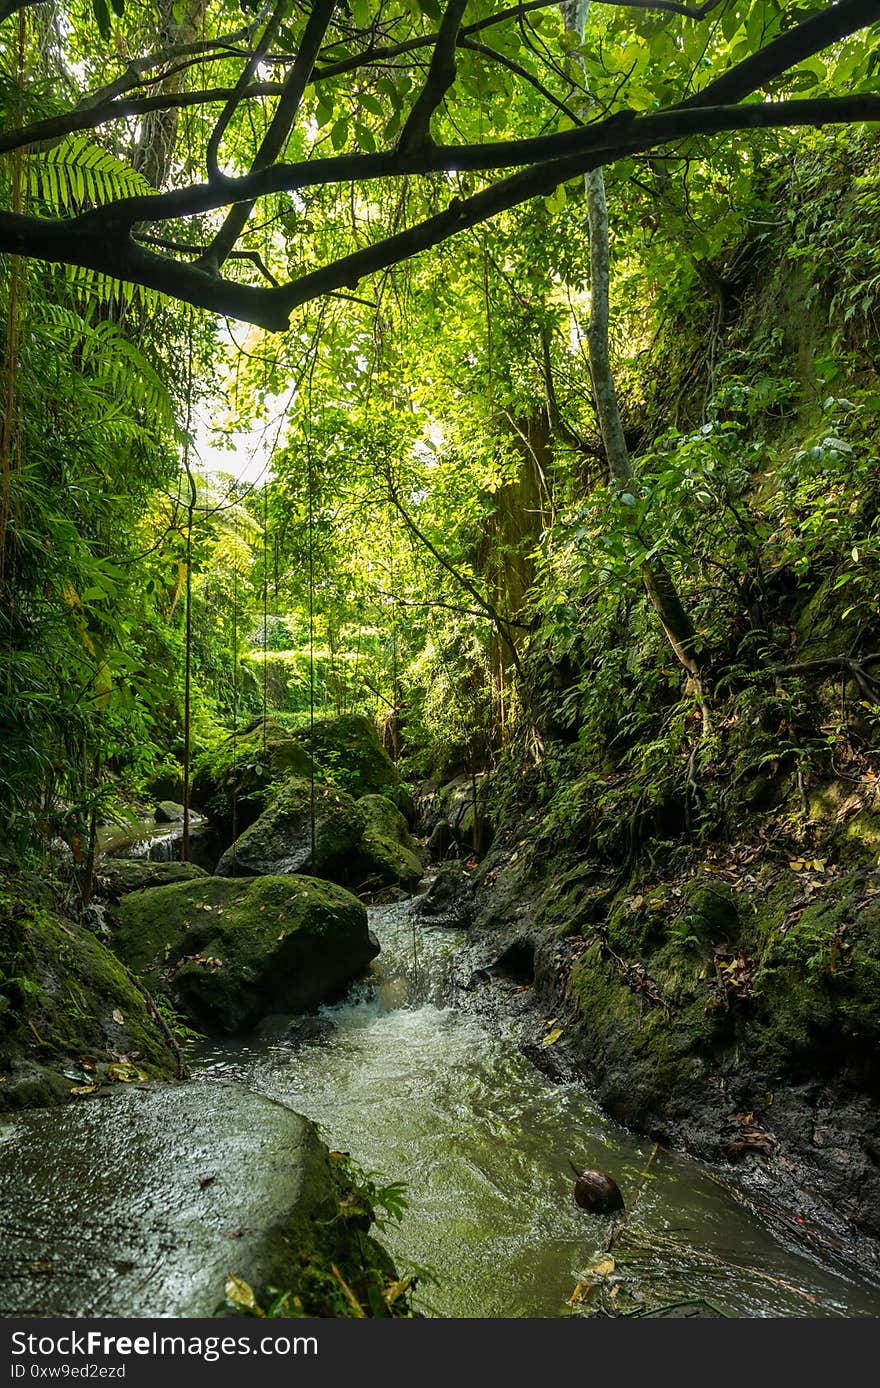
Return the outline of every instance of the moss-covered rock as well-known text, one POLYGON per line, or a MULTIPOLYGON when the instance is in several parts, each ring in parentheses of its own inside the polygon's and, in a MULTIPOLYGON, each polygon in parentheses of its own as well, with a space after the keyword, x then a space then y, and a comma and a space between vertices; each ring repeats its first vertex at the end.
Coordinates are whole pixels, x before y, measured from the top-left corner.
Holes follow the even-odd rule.
POLYGON ((196 764, 192 786, 192 802, 219 828, 229 842, 236 830, 240 832, 256 820, 272 797, 273 789, 290 776, 310 777, 313 770, 312 758, 291 732, 271 719, 261 720, 236 736, 227 737, 212 751, 202 755, 196 764))
POLYGON ((412 889, 421 878, 423 870, 416 843, 411 836, 404 816, 390 800, 381 795, 365 795, 356 803, 365 820, 365 828, 352 871, 352 880, 357 879, 357 885, 367 889, 395 884, 412 889))
POLYGON ((217 875, 230 877, 289 874, 305 871, 334 880, 346 881, 350 878, 353 856, 364 836, 365 818, 353 800, 340 790, 316 783, 313 788, 309 781, 291 777, 263 813, 222 856, 217 868, 217 875), (312 846, 312 819, 314 809, 314 853, 312 846))
POLYGON ((170 862, 154 862, 147 859, 107 859, 100 864, 96 885, 97 893, 107 900, 114 901, 129 892, 149 887, 162 886, 203 877, 207 875, 204 869, 192 863, 170 862))
POLYGON ((760 1061, 772 1075, 798 1079, 844 1067, 864 1068, 867 1055, 876 1055, 880 1038, 880 906, 864 873, 856 871, 836 878, 814 899, 804 904, 802 886, 796 874, 788 874, 756 908, 750 932, 756 967, 753 988, 753 1045, 760 1061))
POLYGON ((313 730, 303 729, 299 734, 304 746, 308 746, 326 778, 355 797, 392 791, 398 785, 398 776, 393 763, 381 744, 376 728, 368 718, 359 714, 346 714, 336 717, 315 720, 313 730))
POLYGON ((134 1077, 169 1078, 177 1072, 177 1062, 147 998, 127 974, 114 954, 88 930, 44 907, 24 899, 14 890, 0 893, 0 1110, 66 1101, 73 1089, 98 1083, 116 1066, 123 1064, 134 1077))
POLYGON ((302 1011, 338 997, 379 951, 368 930, 365 908, 355 897, 337 885, 309 877, 272 876, 246 879, 210 878, 127 894, 121 901, 113 944, 122 959, 152 987, 165 989, 177 1007, 203 1031, 242 1032, 270 1013, 302 1011))

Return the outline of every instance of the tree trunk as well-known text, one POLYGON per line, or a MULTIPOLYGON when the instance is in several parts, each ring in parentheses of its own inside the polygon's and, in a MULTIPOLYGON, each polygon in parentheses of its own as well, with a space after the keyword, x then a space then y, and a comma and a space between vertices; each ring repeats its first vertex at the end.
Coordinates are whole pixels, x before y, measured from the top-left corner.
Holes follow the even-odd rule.
MULTIPOLYGON (((596 414, 606 454, 611 481, 620 494, 632 490, 635 480, 621 420, 610 362, 609 339, 610 298, 610 238, 603 168, 586 173, 584 180, 589 222, 591 307, 587 339, 596 414)), ((708 709, 702 685, 699 638, 663 560, 656 556, 642 564, 642 578, 647 596, 659 618, 676 657, 691 677, 703 710, 704 727, 708 719, 708 709)), ((591 0, 574 0, 561 6, 564 22, 582 44, 591 0)))
MULTIPOLYGON (((132 165, 157 189, 162 189, 168 175, 174 154, 179 124, 179 111, 173 109, 150 112, 142 118, 136 145, 131 156, 132 165)), ((188 44, 198 39, 204 17, 206 0, 188 0, 179 19, 174 18, 174 6, 171 0, 163 0, 158 21, 159 38, 162 43, 188 44)), ((186 70, 180 65, 179 70, 170 75, 155 88, 157 94, 178 93, 182 88, 186 70)))

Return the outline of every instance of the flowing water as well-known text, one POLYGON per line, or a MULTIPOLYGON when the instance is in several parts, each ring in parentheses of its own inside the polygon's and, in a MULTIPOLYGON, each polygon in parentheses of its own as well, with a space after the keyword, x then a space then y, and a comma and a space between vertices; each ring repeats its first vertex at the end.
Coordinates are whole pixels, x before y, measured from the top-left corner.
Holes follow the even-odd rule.
POLYGON ((437 1275, 420 1283, 417 1308, 444 1317, 553 1317, 572 1313, 566 1302, 587 1268, 603 1258, 611 1221, 586 1215, 573 1203, 570 1159, 613 1173, 627 1197, 640 1192, 603 1287, 627 1306, 703 1298, 727 1314, 743 1316, 880 1316, 880 1290, 844 1267, 834 1267, 784 1243, 736 1200, 714 1174, 691 1162, 657 1153, 643 1178, 652 1146, 611 1122, 579 1084, 553 1084, 521 1056, 509 1031, 442 1004, 444 964, 461 937, 417 925, 405 904, 371 909, 371 924, 382 944, 374 982, 361 985, 343 1003, 322 1011, 321 1024, 310 1033, 285 1033, 205 1048, 198 1063, 203 1079, 235 1079, 312 1117, 322 1125, 331 1146, 344 1148, 363 1167, 407 1183, 410 1206, 401 1224, 381 1235, 402 1268, 428 1267, 437 1275))

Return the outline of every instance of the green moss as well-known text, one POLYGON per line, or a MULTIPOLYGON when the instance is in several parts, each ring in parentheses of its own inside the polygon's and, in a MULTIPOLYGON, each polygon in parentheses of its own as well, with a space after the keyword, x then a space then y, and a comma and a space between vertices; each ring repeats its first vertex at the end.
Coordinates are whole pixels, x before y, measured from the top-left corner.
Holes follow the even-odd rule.
POLYGON ((191 863, 171 862, 153 862, 146 859, 108 859, 101 863, 98 884, 102 895, 114 900, 130 891, 142 889, 146 887, 168 885, 175 882, 193 879, 207 875, 204 870, 191 863))
POLYGON ((284 785, 263 813, 221 858, 217 871, 220 876, 275 875, 306 871, 340 880, 349 880, 353 856, 364 835, 364 816, 352 798, 337 789, 292 777, 284 785), (312 818, 314 810, 314 852, 312 845, 312 818))
POLYGON ((192 791, 193 803, 226 833, 231 832, 234 824, 241 831, 258 817, 271 799, 274 787, 290 776, 310 777, 313 769, 312 758, 288 730, 271 720, 262 721, 235 737, 228 737, 217 747, 199 758, 194 771, 192 791))
POLYGON ((312 754, 328 779, 353 796, 382 793, 396 786, 398 779, 394 765, 382 746, 373 723, 363 715, 349 714, 315 721, 312 731, 304 727, 299 733, 302 743, 312 749, 312 754))
POLYGON ((876 1047, 880 1039, 880 907, 865 897, 865 878, 856 872, 833 884, 833 895, 830 890, 797 914, 797 906, 786 916, 776 912, 768 928, 765 913, 763 942, 753 991, 755 1048, 762 1061, 776 1074, 798 1076, 845 1063, 876 1047))
POLYGON ((112 952, 87 929, 11 893, 0 897, 0 1071, 4 1072, 0 1093, 0 1107, 52 1102, 67 1097, 76 1080, 63 1077, 64 1070, 76 1072, 81 1061, 90 1061, 89 1074, 100 1080, 112 1063, 125 1056, 148 1078, 166 1078, 176 1074, 176 1061, 143 995, 112 952))
POLYGON ((381 795, 366 795, 356 803, 364 818, 366 826, 356 857, 356 864, 352 870, 353 879, 357 878, 360 886, 366 888, 398 884, 411 889, 421 879, 423 868, 404 816, 390 800, 381 795))
POLYGON ((615 963, 597 942, 580 957, 572 971, 570 989, 582 1022, 586 1048, 601 1059, 602 1099, 622 1121, 642 1120, 646 1113, 660 1113, 704 1073, 703 1057, 712 1044, 712 1023, 699 1002, 693 1002, 687 1009, 670 1015, 628 986, 615 963))
POLYGON ((269 876, 245 879, 208 878, 129 894, 120 903, 114 947, 127 964, 153 987, 164 987, 177 1007, 202 1030, 235 1032, 249 1028, 264 1014, 304 1010, 339 996, 354 977, 364 970, 377 951, 368 933, 365 908, 353 895, 332 883, 308 877, 269 876))
POLYGON ((348 1293, 358 1302, 361 1315, 368 1317, 406 1317, 410 1310, 406 1294, 389 1304, 383 1295, 398 1276, 389 1252, 368 1232, 375 1216, 370 1197, 372 1182, 341 1152, 330 1153, 312 1128, 313 1137, 298 1148, 302 1174, 302 1191, 298 1206, 303 1214, 279 1227, 268 1252, 275 1262, 271 1285, 258 1298, 264 1307, 274 1307, 272 1315, 347 1318, 358 1316, 348 1293))

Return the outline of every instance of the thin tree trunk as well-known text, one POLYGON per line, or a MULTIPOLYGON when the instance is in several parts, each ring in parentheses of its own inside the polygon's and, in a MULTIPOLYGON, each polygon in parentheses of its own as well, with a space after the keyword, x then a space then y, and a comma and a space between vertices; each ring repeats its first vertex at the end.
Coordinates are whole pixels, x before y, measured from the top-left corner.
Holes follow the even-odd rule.
MULTIPOLYGON (((610 361, 609 338, 610 302, 610 240, 604 173, 601 167, 586 174, 584 180, 589 222, 591 306, 587 340, 597 419, 604 444, 611 481, 620 493, 632 491, 635 479, 621 419, 610 361)), ((708 708, 702 684, 699 637, 668 570, 659 555, 642 564, 642 578, 647 596, 659 618, 676 657, 691 677, 703 711, 704 728, 708 728, 708 708)), ((564 22, 582 44, 591 0, 574 0, 561 6, 564 22)))

